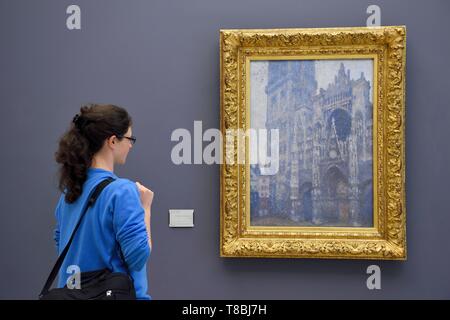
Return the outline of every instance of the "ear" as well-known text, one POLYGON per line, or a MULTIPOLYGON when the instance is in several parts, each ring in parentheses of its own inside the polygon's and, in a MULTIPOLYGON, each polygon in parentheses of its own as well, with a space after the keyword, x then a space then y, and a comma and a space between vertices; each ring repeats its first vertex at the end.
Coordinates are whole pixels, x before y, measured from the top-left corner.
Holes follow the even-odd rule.
POLYGON ((116 143, 117 143, 117 138, 114 134, 113 136, 110 136, 106 141, 106 143, 109 147, 114 148, 116 143))

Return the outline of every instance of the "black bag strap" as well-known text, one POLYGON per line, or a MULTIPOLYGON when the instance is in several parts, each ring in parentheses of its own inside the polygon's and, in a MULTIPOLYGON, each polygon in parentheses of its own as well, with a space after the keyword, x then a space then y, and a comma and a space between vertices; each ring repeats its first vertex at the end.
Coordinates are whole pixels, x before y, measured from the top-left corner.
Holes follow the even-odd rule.
POLYGON ((93 205, 100 194, 105 187, 116 179, 109 177, 99 183, 91 193, 82 213, 67 244, 64 249, 59 256, 45 284, 39 296, 40 297, 48 293, 49 290, 60 269, 63 262, 68 252, 70 246, 74 238, 75 234, 79 227, 89 207, 93 205))

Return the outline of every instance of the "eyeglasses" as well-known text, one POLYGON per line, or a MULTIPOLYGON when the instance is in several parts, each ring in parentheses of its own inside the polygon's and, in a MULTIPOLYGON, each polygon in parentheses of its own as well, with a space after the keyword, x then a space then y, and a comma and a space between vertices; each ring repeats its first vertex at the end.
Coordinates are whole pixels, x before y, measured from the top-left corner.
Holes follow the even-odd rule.
POLYGON ((134 136, 126 137, 128 136, 118 136, 118 138, 125 138, 129 140, 132 144, 133 146, 136 142, 136 137, 134 136))

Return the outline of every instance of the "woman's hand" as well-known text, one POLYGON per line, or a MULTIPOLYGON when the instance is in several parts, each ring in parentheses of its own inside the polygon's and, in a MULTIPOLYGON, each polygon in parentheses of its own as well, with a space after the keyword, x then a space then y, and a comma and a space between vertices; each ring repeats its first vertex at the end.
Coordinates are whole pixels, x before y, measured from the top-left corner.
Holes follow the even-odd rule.
POLYGON ((151 205, 153 200, 154 194, 151 190, 145 187, 141 184, 138 182, 136 182, 140 195, 141 203, 143 207, 145 212, 144 216, 144 220, 147 231, 148 237, 148 244, 150 248, 151 251, 152 249, 151 225, 150 219, 151 221, 151 205))
POLYGON ((138 182, 136 182, 140 195, 141 203, 144 208, 150 208, 153 200, 154 194, 151 190, 147 188, 138 182))

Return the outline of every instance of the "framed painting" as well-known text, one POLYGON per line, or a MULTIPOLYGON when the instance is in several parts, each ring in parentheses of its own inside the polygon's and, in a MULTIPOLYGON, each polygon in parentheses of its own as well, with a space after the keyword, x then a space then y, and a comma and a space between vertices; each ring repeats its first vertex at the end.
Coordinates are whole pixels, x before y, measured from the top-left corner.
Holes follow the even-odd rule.
POLYGON ((406 28, 402 26, 382 27, 248 30, 220 30, 221 130, 225 141, 220 148, 222 154, 220 190, 220 256, 225 257, 315 258, 406 260, 405 163, 405 74, 406 28))

